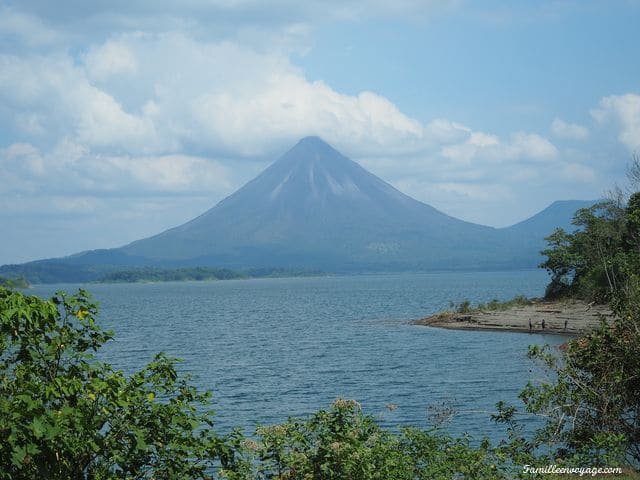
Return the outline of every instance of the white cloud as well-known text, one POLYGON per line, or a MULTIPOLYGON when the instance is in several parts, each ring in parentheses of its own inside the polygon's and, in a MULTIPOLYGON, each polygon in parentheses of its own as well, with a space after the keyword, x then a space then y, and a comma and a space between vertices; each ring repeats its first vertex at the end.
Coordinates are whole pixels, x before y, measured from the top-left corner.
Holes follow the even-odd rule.
POLYGON ((13 9, 6 6, 0 5, 0 40, 2 37, 14 39, 31 47, 35 47, 57 43, 64 35, 47 25, 36 16, 13 9))
POLYGON ((19 191, 25 193, 33 193, 37 191, 37 185, 46 172, 46 166, 37 148, 25 143, 16 143, 5 149, 0 149, 0 178, 2 178, 2 182, 0 182, 0 194, 19 191))
POLYGON ((356 96, 343 95, 338 93, 322 82, 310 82, 300 75, 289 73, 273 73, 266 78, 257 92, 252 88, 234 95, 227 93, 205 94, 193 101, 193 114, 208 139, 216 138, 227 147, 248 155, 259 153, 275 139, 286 139, 293 140, 306 135, 317 134, 337 145, 359 153, 366 153, 383 150, 415 148, 415 144, 423 139, 424 130, 420 123, 403 114, 385 98, 370 92, 363 92, 356 96))
POLYGON ((70 93, 66 99, 69 103, 69 113, 76 125, 76 134, 79 141, 95 147, 106 147, 112 149, 126 149, 130 151, 156 151, 162 148, 162 142, 156 133, 155 126, 151 119, 126 112, 118 101, 107 93, 83 82, 78 85, 77 89, 70 93))
POLYGON ((599 103, 599 107, 591 111, 592 116, 601 124, 613 123, 619 130, 618 140, 630 151, 636 151, 640 150, 640 95, 634 94, 627 94, 625 95, 614 95, 602 98, 599 103))
POLYGON ((442 147, 442 155, 452 161, 457 163, 466 164, 480 162, 497 163, 529 160, 534 161, 550 161, 556 159, 558 155, 558 150, 549 140, 537 134, 522 132, 518 132, 511 135, 508 141, 501 140, 498 136, 479 132, 471 132, 465 142, 454 145, 442 147))
POLYGON ((231 42, 203 43, 181 34, 174 33, 160 36, 131 34, 92 47, 79 64, 68 55, 58 54, 23 57, 0 55, 0 100, 8 107, 0 119, 5 125, 39 137, 42 143, 68 138, 91 149, 137 155, 182 153, 186 147, 215 156, 220 154, 263 155, 306 135, 317 134, 353 155, 410 154, 460 142, 472 135, 472 144, 479 135, 462 125, 441 118, 424 124, 406 115, 385 97, 367 90, 354 95, 341 94, 322 81, 310 81, 283 55, 276 53, 265 54, 231 42))
POLYGON ((551 129, 552 134, 559 138, 575 140, 585 140, 589 135, 589 131, 586 127, 576 124, 568 123, 556 117, 552 122, 551 129))
POLYGON ((117 40, 109 40, 105 44, 92 47, 85 56, 84 62, 90 77, 97 80, 104 80, 113 75, 128 73, 132 74, 136 72, 138 63, 133 53, 125 43, 117 40))
POLYGON ((17 126, 24 132, 53 139, 70 136, 89 146, 114 148, 118 150, 146 151, 166 147, 157 136, 154 124, 149 118, 126 111, 118 100, 108 92, 91 84, 81 67, 76 66, 70 56, 57 54, 48 56, 19 57, 8 55, 0 55, 0 101, 4 107, 0 121, 9 128, 17 126))
POLYGON ((472 200, 481 201, 496 201, 509 199, 513 197, 513 193, 509 187, 504 185, 490 184, 463 183, 458 182, 443 183, 436 184, 435 188, 440 191, 446 193, 451 193, 457 196, 472 200))
POLYGON ((468 131, 468 137, 463 143, 442 147, 442 155, 452 161, 457 163, 468 164, 478 156, 482 151, 494 151, 500 147, 500 141, 498 137, 480 132, 472 132, 468 131))
POLYGON ((471 132, 469 128, 457 122, 453 122, 448 120, 439 118, 431 121, 424 127, 424 138, 433 140, 434 146, 445 144, 454 144, 466 140, 471 132))
POLYGON ((524 158, 536 161, 548 161, 556 159, 558 155, 558 150, 549 140, 537 134, 523 132, 519 132, 512 135, 510 143, 505 146, 505 156, 510 159, 519 158, 524 158))
POLYGON ((39 194, 51 193, 60 196, 74 197, 111 195, 132 196, 140 197, 161 194, 167 195, 178 194, 196 196, 204 193, 213 197, 231 192, 234 183, 230 169, 220 162, 200 157, 179 154, 141 157, 105 155, 92 153, 84 147, 69 140, 59 143, 50 153, 43 154, 31 144, 14 144, 0 151, 0 172, 3 178, 12 178, 11 182, 3 182, 0 193, 39 194))
POLYGON ((202 158, 184 155, 165 155, 167 156, 145 157, 134 158, 128 157, 111 157, 99 159, 109 167, 115 170, 118 177, 122 173, 130 174, 136 180, 148 188, 156 191, 193 193, 206 191, 210 189, 214 191, 227 191, 231 190, 230 173, 226 167, 219 163, 202 158))
POLYGON ((567 180, 572 181, 576 181, 580 182, 587 183, 593 182, 596 178, 596 173, 591 167, 577 163, 566 163, 561 166, 559 173, 560 175, 567 180))

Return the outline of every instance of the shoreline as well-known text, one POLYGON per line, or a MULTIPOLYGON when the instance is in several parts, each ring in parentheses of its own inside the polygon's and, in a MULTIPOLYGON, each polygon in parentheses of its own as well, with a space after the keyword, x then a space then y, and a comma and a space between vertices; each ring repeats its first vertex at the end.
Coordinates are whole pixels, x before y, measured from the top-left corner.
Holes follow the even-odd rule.
POLYGON ((494 331, 554 335, 578 336, 589 332, 599 325, 601 316, 609 320, 614 316, 607 305, 595 305, 579 300, 564 300, 556 301, 534 300, 532 304, 516 306, 503 310, 473 310, 466 313, 461 313, 446 311, 437 313, 428 317, 412 321, 411 324, 445 329, 479 331, 494 331))

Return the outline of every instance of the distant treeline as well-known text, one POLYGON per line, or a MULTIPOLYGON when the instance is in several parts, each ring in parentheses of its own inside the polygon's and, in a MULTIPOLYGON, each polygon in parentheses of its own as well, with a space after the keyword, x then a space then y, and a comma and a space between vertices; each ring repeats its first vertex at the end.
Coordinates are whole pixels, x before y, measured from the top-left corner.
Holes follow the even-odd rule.
POLYGON ((112 272, 97 281, 101 283, 121 282, 125 283, 142 282, 192 281, 222 280, 252 278, 281 277, 314 276, 322 275, 322 271, 298 269, 269 268, 251 269, 238 271, 224 268, 200 267, 189 267, 172 269, 151 267, 140 267, 112 272))
POLYGON ((209 267, 171 267, 108 265, 93 265, 66 263, 59 261, 49 261, 45 260, 19 265, 8 265, 0 266, 0 284, 12 288, 26 288, 31 284, 68 283, 151 282, 223 280, 247 278, 317 276, 327 274, 321 270, 298 268, 251 268, 232 270, 227 268, 209 267))
POLYGON ((6 278, 0 276, 0 287, 15 288, 22 289, 27 288, 31 285, 29 283, 24 277, 12 278, 6 278))

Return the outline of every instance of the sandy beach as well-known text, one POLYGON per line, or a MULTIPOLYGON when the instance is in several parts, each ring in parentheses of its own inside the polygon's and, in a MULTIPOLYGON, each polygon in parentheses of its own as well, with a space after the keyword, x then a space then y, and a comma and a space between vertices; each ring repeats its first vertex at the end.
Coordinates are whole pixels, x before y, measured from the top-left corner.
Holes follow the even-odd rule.
POLYGON ((613 312, 605 305, 593 305, 579 300, 566 300, 553 302, 539 300, 530 305, 518 306, 503 310, 481 310, 468 313, 442 312, 411 322, 417 325, 460 330, 479 330, 508 331, 568 335, 578 335, 586 333, 596 327, 603 316, 610 321, 613 312))

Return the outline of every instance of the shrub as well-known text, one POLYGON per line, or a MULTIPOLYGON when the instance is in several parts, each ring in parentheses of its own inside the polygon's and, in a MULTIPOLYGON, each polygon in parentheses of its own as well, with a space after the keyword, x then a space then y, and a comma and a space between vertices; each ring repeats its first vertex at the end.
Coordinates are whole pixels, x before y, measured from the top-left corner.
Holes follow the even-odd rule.
POLYGON ((358 403, 351 400, 338 399, 329 410, 320 410, 306 420, 291 419, 284 424, 257 428, 255 440, 250 440, 238 434, 235 443, 238 456, 234 467, 223 470, 220 476, 232 480, 262 480, 271 479, 306 480, 311 479, 334 480, 411 480, 494 479, 505 478, 498 466, 488 442, 484 442, 478 447, 471 447, 467 438, 452 438, 434 431, 428 432, 410 428, 397 434, 381 429, 371 416, 363 414, 358 403))
POLYGON ((98 327, 94 320, 98 309, 84 290, 71 297, 61 293, 47 301, 0 287, 0 479, 84 479, 209 478, 206 472, 225 451, 223 443, 212 431, 212 413, 206 410, 209 396, 191 386, 188 378, 177 373, 174 360, 160 354, 142 370, 128 377, 92 355, 113 335, 98 327))

